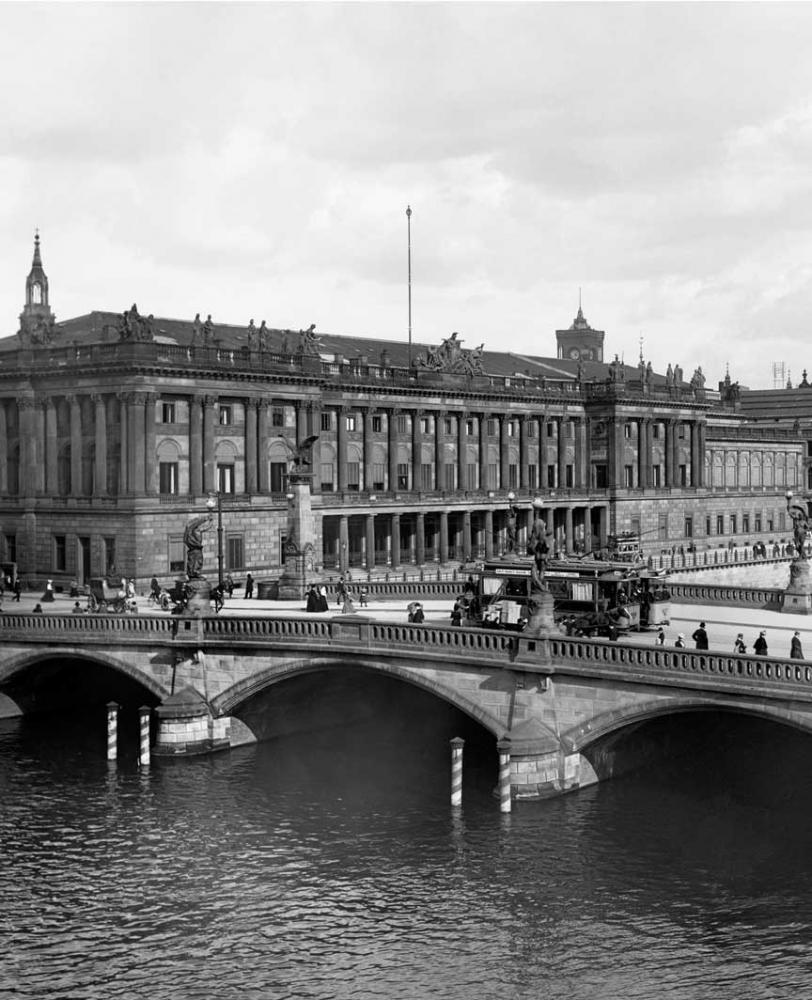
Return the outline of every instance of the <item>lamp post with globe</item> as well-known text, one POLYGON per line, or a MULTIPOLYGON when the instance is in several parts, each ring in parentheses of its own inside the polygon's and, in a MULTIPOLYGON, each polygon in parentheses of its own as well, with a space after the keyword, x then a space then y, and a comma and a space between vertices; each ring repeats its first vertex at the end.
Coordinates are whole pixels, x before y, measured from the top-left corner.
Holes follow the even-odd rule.
POLYGON ((222 495, 218 492, 210 492, 206 504, 209 511, 212 512, 216 509, 217 513, 217 550, 218 572, 218 586, 220 594, 222 595, 224 586, 223 565, 223 534, 222 511, 222 495))

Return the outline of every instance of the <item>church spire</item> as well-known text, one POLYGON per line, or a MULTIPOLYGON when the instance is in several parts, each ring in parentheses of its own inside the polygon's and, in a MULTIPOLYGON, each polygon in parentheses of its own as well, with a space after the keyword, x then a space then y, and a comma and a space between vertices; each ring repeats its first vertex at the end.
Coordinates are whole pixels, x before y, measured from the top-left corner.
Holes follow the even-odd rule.
POLYGON ((31 269, 26 280, 25 304, 20 319, 20 334, 25 342, 33 344, 50 342, 53 332, 55 318, 49 305, 48 279, 43 268, 41 255, 39 231, 35 230, 33 259, 31 269))

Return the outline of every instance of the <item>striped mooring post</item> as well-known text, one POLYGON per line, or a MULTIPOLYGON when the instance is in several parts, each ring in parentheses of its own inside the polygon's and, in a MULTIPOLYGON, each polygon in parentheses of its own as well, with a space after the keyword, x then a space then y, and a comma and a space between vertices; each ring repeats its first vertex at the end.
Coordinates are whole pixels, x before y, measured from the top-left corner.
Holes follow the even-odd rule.
POLYGON ((107 704, 107 757, 108 761, 115 761, 117 757, 118 714, 120 706, 116 702, 112 701, 107 704))
POLYGON ((463 751, 465 740, 459 737, 455 737, 450 741, 451 751, 451 806, 460 806, 462 802, 463 751))
POLYGON ((510 767, 510 756, 511 744, 509 739, 503 739, 497 742, 497 747, 499 763, 498 780, 498 789, 501 812, 506 813, 511 812, 512 805, 511 794, 510 767))
POLYGON ((149 767, 150 763, 150 729, 151 709, 148 705, 139 707, 140 731, 139 758, 139 765, 143 768, 149 767))

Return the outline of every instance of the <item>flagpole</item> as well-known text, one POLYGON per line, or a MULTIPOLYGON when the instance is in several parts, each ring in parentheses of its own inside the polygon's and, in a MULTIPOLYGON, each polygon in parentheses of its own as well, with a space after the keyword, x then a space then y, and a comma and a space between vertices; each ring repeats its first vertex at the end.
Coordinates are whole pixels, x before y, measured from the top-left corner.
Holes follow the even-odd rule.
POLYGON ((412 315, 411 292, 411 246, 410 223, 412 211, 408 205, 406 210, 407 222, 407 252, 408 274, 408 365, 411 369, 412 357, 412 315))

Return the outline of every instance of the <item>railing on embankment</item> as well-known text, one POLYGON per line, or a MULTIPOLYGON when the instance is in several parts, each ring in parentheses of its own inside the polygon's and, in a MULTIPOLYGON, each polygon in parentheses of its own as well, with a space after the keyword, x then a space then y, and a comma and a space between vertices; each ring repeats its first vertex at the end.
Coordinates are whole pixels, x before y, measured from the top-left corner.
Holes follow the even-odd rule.
POLYGON ((672 602, 680 604, 719 605, 735 606, 780 611, 782 590, 771 588, 756 588, 714 584, 681 583, 669 579, 664 585, 670 590, 672 602))
POLYGON ((665 685, 742 695, 812 701, 812 661, 800 661, 599 641, 554 635, 546 639, 503 631, 432 625, 382 622, 359 616, 337 616, 331 619, 222 617, 191 619, 179 617, 100 615, 77 616, 0 614, 0 636, 4 643, 16 642, 75 650, 93 646, 193 645, 206 650, 277 648, 305 651, 314 655, 344 654, 417 660, 451 667, 454 663, 543 675, 565 675, 609 679, 624 683, 665 685))

